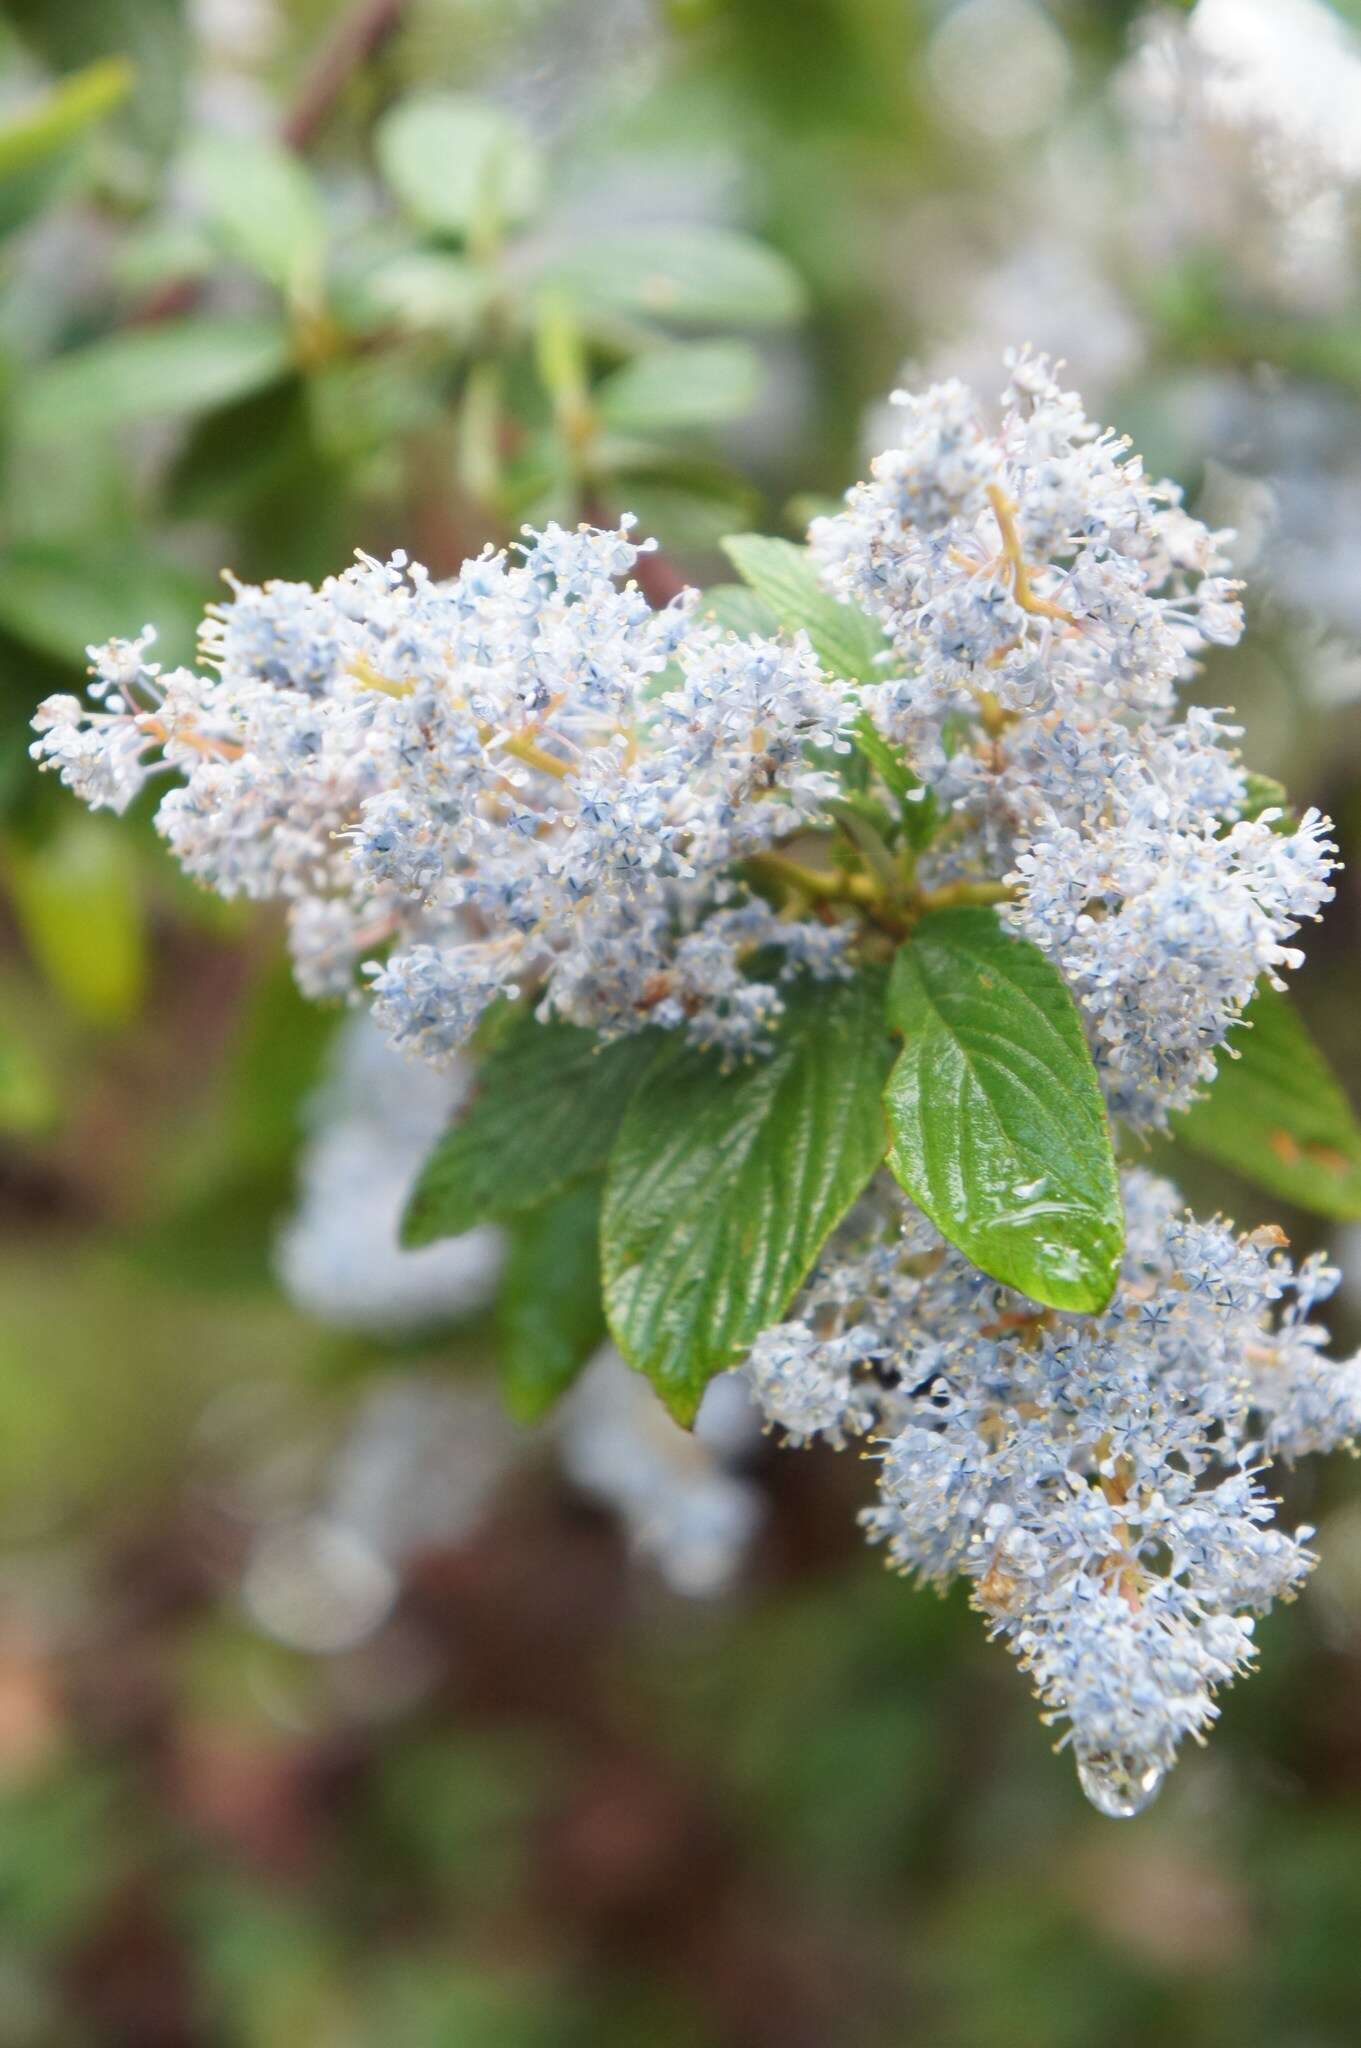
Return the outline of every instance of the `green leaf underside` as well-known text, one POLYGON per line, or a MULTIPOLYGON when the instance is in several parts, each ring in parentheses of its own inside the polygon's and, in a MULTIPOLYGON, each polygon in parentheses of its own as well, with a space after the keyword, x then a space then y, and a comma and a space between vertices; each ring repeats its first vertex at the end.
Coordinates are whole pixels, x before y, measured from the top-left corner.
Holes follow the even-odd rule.
POLYGON ((601 1299, 599 1238, 602 1182, 597 1174, 516 1218, 510 1228, 510 1243, 497 1306, 499 1373, 505 1402, 514 1419, 528 1423, 539 1419, 568 1388, 607 1335, 601 1299))
POLYGON ((883 974, 869 969, 847 983, 802 982, 792 987, 772 1054, 725 1073, 716 1055, 681 1046, 663 1052, 640 1086, 626 1115, 609 1165, 602 1230, 605 1301, 611 1332, 629 1363, 647 1375, 678 1419, 690 1422, 709 1378, 736 1363, 762 1328, 779 1319, 831 1233, 881 1163, 885 1144, 879 1095, 891 1053, 883 1023, 883 974))
POLYGON ((407 1205, 402 1228, 402 1244, 413 1248, 467 1231, 482 1221, 503 1221, 545 1201, 575 1181, 603 1167, 633 1089, 657 1052, 658 1034, 646 1033, 605 1044, 590 1031, 558 1022, 540 1024, 525 1016, 510 1027, 484 1060, 472 1102, 427 1158, 407 1205))
POLYGON ((882 682, 888 671, 876 658, 888 646, 880 630, 857 607, 839 602, 819 584, 807 548, 782 539, 756 534, 726 536, 722 548, 744 581, 763 599, 782 626, 790 631, 805 630, 821 665, 835 678, 870 683, 882 682))
POLYGON ((1078 1013, 1058 971, 1028 942, 1005 934, 991 909, 959 908, 929 915, 896 957, 890 986, 889 1019, 905 1040, 885 1093, 890 1133, 889 1163, 899 1182, 948 1239, 985 1272, 1044 1305, 1067 1311, 1099 1311, 1113 1293, 1123 1245, 1123 1216, 1110 1130, 1078 1013))
POLYGON ((1179 1142, 1229 1167, 1283 1199, 1309 1211, 1341 1220, 1361 1219, 1361 1128, 1331 1067, 1287 996, 1262 986, 1218 1059, 1218 1073, 1207 1095, 1171 1123, 1179 1142))

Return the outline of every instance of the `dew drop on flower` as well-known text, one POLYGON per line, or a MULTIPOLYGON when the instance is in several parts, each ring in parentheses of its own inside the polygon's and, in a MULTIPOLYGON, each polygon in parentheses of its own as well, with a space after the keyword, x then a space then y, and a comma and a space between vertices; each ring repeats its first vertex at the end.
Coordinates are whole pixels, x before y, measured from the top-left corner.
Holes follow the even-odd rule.
POLYGON ((1153 1802, 1161 1787, 1165 1774, 1161 1766, 1134 1755, 1095 1751, 1078 1758, 1077 1773, 1082 1791, 1094 1807, 1105 1816, 1113 1818, 1133 1818, 1153 1802))

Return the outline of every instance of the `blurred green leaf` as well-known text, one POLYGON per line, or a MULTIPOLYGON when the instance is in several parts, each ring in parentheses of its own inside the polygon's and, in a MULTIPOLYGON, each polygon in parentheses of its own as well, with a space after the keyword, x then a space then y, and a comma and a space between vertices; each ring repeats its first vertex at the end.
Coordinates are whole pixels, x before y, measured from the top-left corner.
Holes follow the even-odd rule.
POLYGON ((23 394, 21 422, 31 433, 55 437, 98 433, 142 419, 204 410, 257 391, 284 375, 293 353, 287 327, 277 319, 204 315, 133 328, 57 356, 36 371, 23 394))
POLYGON ((594 402, 602 419, 613 429, 641 432, 714 425, 749 412, 761 386, 761 365, 753 349, 737 341, 715 341, 676 345, 643 352, 604 381, 594 393, 594 402))
POLYGON ((539 1419, 571 1384, 606 1336, 601 1290, 599 1242, 601 1178, 597 1175, 514 1219, 510 1226, 510 1246, 497 1306, 499 1378, 506 1404, 514 1419, 528 1424, 539 1419))
POLYGON ((1361 1219, 1361 1128, 1338 1079, 1290 999, 1263 984, 1217 1057, 1217 1073, 1208 1093, 1185 1113, 1173 1119, 1172 1130, 1179 1142, 1228 1166, 1282 1198, 1312 1212, 1344 1220, 1361 1219))
POLYGON ((195 578, 174 564, 140 551, 135 544, 19 542, 0 553, 0 626, 39 653, 85 668, 87 647, 111 638, 134 636, 148 621, 157 624, 157 658, 173 663, 192 659, 205 591, 195 578))
POLYGON ((535 210, 542 183, 542 168, 536 146, 521 124, 505 112, 467 95, 429 94, 403 100, 384 115, 375 132, 375 146, 380 168, 394 193, 415 219, 432 231, 471 239, 521 221, 535 210))
POLYGON ((722 228, 661 228, 602 235, 550 261, 544 278, 575 295, 584 316, 595 311, 629 314, 680 325, 784 326, 802 317, 807 301, 801 280, 783 257, 756 239, 722 228))
POLYGON ((58 1076, 33 1037, 7 1015, 0 1022, 0 1134, 33 1135, 49 1129, 59 1120, 61 1104, 58 1076))
POLYGON ((68 810, 57 832, 35 848, 11 844, 7 851, 11 901, 27 947, 53 988, 77 1016, 99 1027, 126 1025, 139 1010, 146 979, 145 933, 134 843, 119 822, 68 810))
POLYGON ((712 551, 736 521, 751 517, 758 500, 748 482, 716 460, 657 451, 647 453, 631 443, 618 449, 604 441, 596 451, 600 477, 611 511, 631 510, 638 517, 640 533, 661 538, 670 551, 712 551))
POLYGON ((779 631, 779 620, 763 599, 750 587, 740 584, 719 584, 704 591, 701 612, 714 618, 719 625, 741 635, 773 635, 779 631))
POLYGON ((122 135, 158 159, 173 146, 184 114, 193 42, 185 0, 6 0, 5 16, 55 71, 72 72, 105 58, 131 64, 137 87, 116 110, 122 135))
MULTIPOLYGON (((130 95, 134 82, 133 67, 123 58, 110 58, 90 65, 57 83, 35 103, 20 110, 0 127, 0 182, 27 180, 30 174, 68 150, 130 95)), ((9 216, 10 193, 0 193, 0 220, 9 216)))
POLYGON ((472 334, 486 309, 495 287, 488 273, 462 255, 446 249, 401 249, 368 266, 350 285, 345 307, 356 309, 362 321, 388 320, 412 331, 433 331, 461 340, 472 334))
POLYGON ((306 295, 318 286, 326 252, 327 226, 320 189, 307 166, 292 152, 266 135, 247 137, 208 133, 198 137, 188 153, 185 169, 189 184, 227 250, 283 293, 306 295))

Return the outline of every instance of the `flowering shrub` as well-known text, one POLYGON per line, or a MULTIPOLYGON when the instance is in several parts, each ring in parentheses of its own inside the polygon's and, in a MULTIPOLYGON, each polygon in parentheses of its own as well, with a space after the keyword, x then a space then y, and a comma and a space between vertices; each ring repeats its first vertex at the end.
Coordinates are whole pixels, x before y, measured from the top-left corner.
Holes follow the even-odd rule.
POLYGON ((1032 356, 1019 354, 995 433, 958 383, 900 399, 899 439, 802 548, 750 534, 727 543, 743 583, 653 606, 630 578, 650 540, 554 525, 438 584, 402 554, 308 585, 234 586, 203 631, 204 674, 157 667, 150 632, 93 652, 92 706, 64 694, 41 705, 34 754, 93 806, 124 810, 155 773, 176 774, 155 821, 184 869, 222 894, 283 902, 298 979, 309 995, 364 1000, 394 1043, 435 1064, 475 1054, 480 1083, 421 1171, 406 1212, 412 1246, 503 1222, 519 1287, 532 1275, 559 1339, 515 1360, 517 1406, 543 1407, 575 1377, 604 1332, 687 1423, 711 1378, 741 1362, 768 1421, 791 1441, 867 1442, 880 1463, 879 1499, 863 1519, 893 1563, 937 1585, 963 1574, 990 1626, 1018 1655, 1101 1811, 1135 1813, 1252 1653, 1252 1621, 1309 1569, 1308 1532, 1272 1528, 1266 1463, 1350 1441, 1361 1424, 1361 1362, 1327 1364, 1312 1312, 1338 1276, 1317 1259, 1292 1270, 1281 1234, 1190 1219, 1170 1185, 1117 1160, 1128 1136, 1168 1126, 1336 1214, 1355 1208, 1361 1139, 1281 992, 1298 930, 1332 895, 1327 823, 1242 766, 1223 717, 1176 704, 1201 652, 1242 630, 1222 535, 1209 532, 1032 356))

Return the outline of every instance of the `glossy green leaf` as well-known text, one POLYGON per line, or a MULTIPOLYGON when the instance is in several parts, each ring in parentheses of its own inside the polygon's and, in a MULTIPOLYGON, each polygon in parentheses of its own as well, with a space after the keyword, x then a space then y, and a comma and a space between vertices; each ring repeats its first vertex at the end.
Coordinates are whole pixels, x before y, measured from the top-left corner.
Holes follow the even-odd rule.
POLYGON ((132 328, 55 357, 29 381, 22 410, 23 425, 35 435, 70 437, 107 430, 141 419, 199 411, 243 397, 270 384, 287 370, 291 349, 288 331, 280 321, 248 317, 206 315, 132 328))
POLYGON ((761 1329, 781 1316, 832 1231, 883 1159, 885 1140, 880 1094, 890 1052, 883 1021, 883 976, 868 970, 849 983, 800 982, 791 989, 773 1053, 725 1072, 717 1056, 678 1044, 665 1049, 634 1095, 609 1164, 602 1230, 606 1309, 614 1339, 630 1363, 649 1377, 678 1419, 691 1420, 709 1378, 737 1361, 761 1329))
POLYGON ((519 122, 503 111, 467 95, 433 92, 406 99, 391 109, 378 124, 374 140, 379 164, 390 187, 415 220, 434 232, 463 237, 497 230, 526 218, 537 206, 542 184, 542 165, 534 142, 519 122))
POLYGON ((712 426, 749 412, 761 388, 760 360, 749 346, 735 340, 681 344, 644 351, 606 379, 593 395, 600 417, 613 429, 628 433, 712 426))
POLYGON ((757 534, 728 535, 721 544, 740 576, 765 601, 786 631, 805 630, 822 666, 836 678, 869 683, 883 680, 886 670, 877 659, 887 645, 879 629, 857 607, 837 601, 818 582, 808 550, 786 540, 757 534))
POLYGON ((559 1022, 541 1024, 524 1015, 511 1024, 484 1059, 471 1103, 428 1157, 408 1203, 401 1239, 410 1248, 459 1234, 486 1220, 504 1220, 535 1206, 604 1165, 631 1094, 657 1051, 656 1034, 642 1034, 605 1044, 592 1032, 559 1022))
POLYGON ((307 290, 319 281, 326 245, 326 223, 320 191, 307 166, 290 150, 266 135, 246 137, 209 132, 195 140, 186 167, 189 185, 220 240, 231 253, 281 291, 307 290))
POLYGON ((601 1179, 597 1174, 514 1219, 509 1228, 509 1249, 497 1305, 498 1359, 501 1386, 509 1410, 518 1421, 534 1422, 563 1394, 606 1336, 600 1274, 601 1179))
POLYGON ((1095 1311, 1106 1305, 1115 1285, 1123 1244, 1123 1218, 1111 1137, 1098 1082, 1076 1008, 1058 970, 1031 944, 1004 932, 992 910, 960 907, 929 915, 896 957, 890 984, 889 1019, 904 1041, 885 1094, 891 1142, 888 1162, 899 1182, 948 1239, 985 1272, 1041 1303, 1067 1311, 1095 1311))
POLYGON ((594 311, 652 318, 676 325, 782 326, 801 318, 807 299, 800 279, 784 258, 758 240, 718 228, 660 227, 597 236, 552 262, 543 279, 572 293, 585 314, 594 311))
POLYGON ((1173 1119, 1172 1130, 1179 1142, 1226 1165, 1298 1207, 1344 1221, 1361 1218, 1361 1129, 1339 1082, 1289 998, 1263 985, 1217 1057, 1217 1075, 1208 1093, 1187 1112, 1173 1119))

